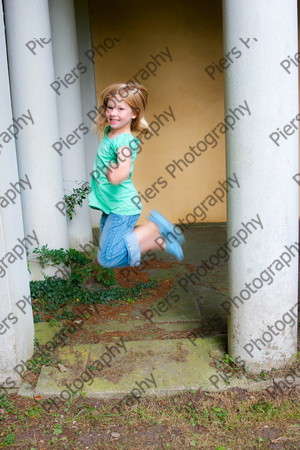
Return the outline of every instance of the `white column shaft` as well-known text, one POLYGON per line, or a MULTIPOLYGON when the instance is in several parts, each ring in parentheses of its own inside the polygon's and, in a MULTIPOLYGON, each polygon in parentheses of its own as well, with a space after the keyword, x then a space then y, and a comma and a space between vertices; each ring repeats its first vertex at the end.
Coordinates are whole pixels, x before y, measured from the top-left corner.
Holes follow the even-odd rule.
MULTIPOLYGON (((75 16, 73 0, 50 0, 49 4, 53 42, 53 48, 55 71, 55 77, 52 81, 52 88, 57 98, 58 105, 60 136, 58 140, 57 148, 62 157, 65 191, 66 195, 72 194, 73 188, 77 188, 87 181, 85 150, 85 136, 91 132, 83 120, 80 83, 80 77, 84 75, 87 69, 83 63, 78 57, 75 16)), ((81 207, 76 207, 76 214, 68 224, 70 246, 80 249, 80 245, 87 243, 91 238, 91 225, 88 204, 86 199, 81 207)))
MULTIPOLYGON (((83 119, 90 131, 90 132, 85 135, 85 143, 87 170, 87 177, 90 178, 90 174, 93 169, 93 164, 97 150, 98 144, 98 136, 92 129, 97 111, 97 105, 95 85, 94 66, 93 58, 91 58, 93 47, 91 36, 88 0, 74 0, 76 19, 78 50, 79 59, 87 69, 85 74, 82 75, 80 80, 81 84, 81 95, 83 115, 83 119)), ((99 211, 90 208, 90 215, 92 223, 92 226, 99 227, 99 211)))
MULTIPOLYGON (((22 197, 25 231, 25 235, 35 232, 40 246, 48 244, 49 248, 68 248, 67 222, 65 217, 55 205, 63 199, 63 187, 61 158, 52 146, 58 138, 59 134, 57 111, 56 96, 50 86, 54 76, 51 34, 48 4, 47 0, 29 0, 25 2, 21 0, 5 0, 5 16, 8 47, 10 78, 19 170, 19 179, 29 178, 28 186, 24 186, 22 190, 22 197)), ((36 242, 30 249, 38 246, 36 242)))
MULTIPOLYGON (((31 357, 33 350, 33 322, 30 302, 29 279, 26 261, 26 241, 23 241, 24 235, 20 195, 16 195, 14 203, 1 201, 0 212, 0 347, 0 383, 3 388, 11 388, 20 385, 20 377, 14 368, 23 358, 24 362, 31 357), (21 256, 17 256, 16 252, 21 256)), ((0 2, 0 64, 1 68, 0 75, 1 94, 0 125, 1 134, 10 128, 13 122, 12 117, 10 91, 9 85, 6 49, 3 18, 2 2, 0 2)), ((15 143, 13 138, 5 143, 1 140, 0 151, 0 194, 1 198, 10 189, 10 198, 14 197, 11 184, 19 180, 18 174, 15 143)))
POLYGON ((291 67, 289 73, 279 63, 297 52, 297 0, 223 0, 224 20, 224 56, 228 63, 225 72, 225 115, 238 116, 245 115, 242 121, 235 120, 234 130, 226 131, 227 164, 227 178, 236 176, 240 185, 228 191, 228 238, 235 235, 242 227, 248 234, 246 241, 232 251, 229 262, 230 299, 226 308, 230 309, 229 324, 229 350, 231 355, 244 361, 253 372, 282 366, 296 351, 297 320, 298 240, 298 189, 293 177, 298 171, 297 159, 298 149, 298 98, 297 67, 291 67))

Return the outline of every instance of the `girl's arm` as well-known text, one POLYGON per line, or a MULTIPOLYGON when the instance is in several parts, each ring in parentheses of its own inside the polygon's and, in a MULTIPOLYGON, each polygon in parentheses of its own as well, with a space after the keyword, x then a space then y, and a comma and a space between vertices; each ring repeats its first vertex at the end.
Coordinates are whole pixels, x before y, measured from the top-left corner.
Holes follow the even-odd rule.
POLYGON ((128 152, 128 147, 122 146, 117 149, 117 163, 110 161, 108 169, 106 173, 106 176, 109 182, 114 185, 118 185, 128 177, 130 172, 131 154, 126 156, 125 157, 123 149, 127 149, 128 152))

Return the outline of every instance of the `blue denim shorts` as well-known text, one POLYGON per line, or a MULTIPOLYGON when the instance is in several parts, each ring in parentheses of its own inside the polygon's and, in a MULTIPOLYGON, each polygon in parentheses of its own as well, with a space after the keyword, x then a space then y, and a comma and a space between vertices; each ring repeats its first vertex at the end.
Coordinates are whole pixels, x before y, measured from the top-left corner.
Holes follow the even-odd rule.
POLYGON ((136 266, 140 264, 141 254, 139 245, 133 229, 140 215, 121 215, 112 213, 108 214, 103 212, 100 222, 100 227, 99 246, 97 256, 97 260, 100 265, 107 268, 112 268, 128 266, 136 266))

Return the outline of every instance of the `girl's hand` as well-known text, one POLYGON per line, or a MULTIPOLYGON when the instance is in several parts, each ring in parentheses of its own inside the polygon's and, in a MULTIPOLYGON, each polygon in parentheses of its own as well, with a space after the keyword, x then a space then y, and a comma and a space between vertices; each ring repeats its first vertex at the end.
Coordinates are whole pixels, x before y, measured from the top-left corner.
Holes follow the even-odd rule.
POLYGON ((130 173, 131 151, 128 147, 124 146, 117 149, 117 162, 110 161, 106 174, 107 179, 111 184, 118 185, 128 177, 130 173))

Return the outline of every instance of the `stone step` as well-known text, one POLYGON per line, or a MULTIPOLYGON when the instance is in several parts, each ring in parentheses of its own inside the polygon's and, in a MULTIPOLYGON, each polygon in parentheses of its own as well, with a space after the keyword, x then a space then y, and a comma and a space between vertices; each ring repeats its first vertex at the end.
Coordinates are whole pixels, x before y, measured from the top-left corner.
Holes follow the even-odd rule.
POLYGON ((43 367, 36 386, 32 392, 33 396, 41 398, 42 405, 50 408, 51 403, 44 398, 55 397, 58 405, 62 404, 74 395, 82 394, 86 397, 93 398, 100 398, 123 399, 134 394, 138 396, 149 395, 162 395, 198 389, 209 391, 216 391, 236 387, 252 388, 256 383, 245 379, 233 378, 228 382, 224 373, 220 373, 212 364, 212 356, 221 357, 226 353, 226 339, 222 336, 214 337, 187 339, 177 339, 158 341, 125 341, 121 339, 111 344, 89 344, 78 346, 64 347, 59 350, 59 357, 66 371, 62 372, 57 367, 43 367))

